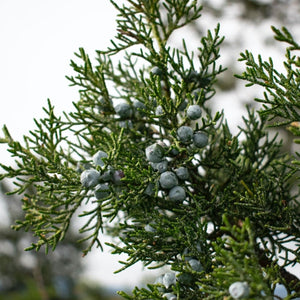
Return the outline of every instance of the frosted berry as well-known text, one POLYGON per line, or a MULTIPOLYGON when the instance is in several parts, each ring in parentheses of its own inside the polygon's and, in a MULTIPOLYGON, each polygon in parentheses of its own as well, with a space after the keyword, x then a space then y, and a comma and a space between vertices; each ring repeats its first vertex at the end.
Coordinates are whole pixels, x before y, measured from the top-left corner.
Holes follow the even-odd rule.
POLYGON ((195 70, 191 70, 188 75, 187 77, 187 81, 192 82, 197 82, 199 75, 195 70))
POLYGON ((100 150, 98 152, 94 154, 93 159, 94 164, 97 166, 103 167, 106 164, 103 162, 103 158, 107 158, 108 156, 109 155, 105 152, 100 150))
POLYGON ((144 192, 144 194, 148 195, 149 196, 154 196, 155 192, 155 184, 153 183, 149 183, 146 188, 144 192))
POLYGON ((95 197, 99 200, 103 199, 109 196, 109 186, 106 184, 99 184, 97 185, 96 186, 94 192, 95 197))
POLYGON ((132 121, 130 120, 123 120, 119 122, 119 126, 122 128, 128 129, 132 129, 133 127, 132 121))
POLYGON ((99 113, 106 112, 110 112, 112 109, 112 105, 113 105, 111 100, 109 98, 108 100, 104 98, 101 95, 98 99, 98 104, 99 102, 98 109, 99 113))
POLYGON ((196 132, 193 136, 193 142, 194 146, 198 148, 202 148, 206 146, 208 143, 208 137, 205 133, 201 132, 196 132))
POLYGON ((136 99, 133 103, 133 107, 135 108, 135 112, 134 112, 136 117, 141 117, 145 115, 144 109, 145 111, 146 109, 146 108, 145 104, 137 100, 136 99))
POLYGON ((160 173, 166 172, 168 167, 168 161, 166 160, 162 160, 161 162, 155 163, 151 163, 151 165, 154 170, 159 172, 160 173))
POLYGON ((155 115, 160 116, 164 114, 164 113, 163 109, 161 105, 160 105, 158 106, 157 106, 155 111, 155 115))
POLYGON ((169 300, 177 300, 177 296, 172 293, 166 293, 162 295, 164 296, 163 297, 169 300))
POLYGON ((189 106, 186 113, 187 113, 187 117, 192 120, 196 120, 200 118, 202 114, 202 111, 199 105, 192 105, 190 106, 189 106))
POLYGON ((190 266, 193 270, 197 272, 201 272, 203 269, 203 268, 200 262, 196 259, 190 259, 188 262, 190 266))
POLYGON ((177 136, 178 138, 181 142, 186 144, 191 142, 193 135, 193 129, 191 127, 187 126, 182 126, 178 128, 177 132, 177 136))
POLYGON ((230 295, 235 299, 242 299, 248 297, 250 290, 247 282, 234 282, 234 283, 230 285, 229 290, 230 295))
POLYGON ((152 107, 156 107, 157 105, 157 99, 155 98, 150 97, 149 99, 149 103, 152 107))
POLYGON ((183 273, 178 276, 178 281, 183 284, 188 285, 192 283, 193 281, 193 275, 189 273, 183 273))
MULTIPOLYGON (((163 279, 164 275, 159 275, 161 276, 157 277, 154 283, 155 284, 163 285, 163 279)), ((165 292, 165 288, 163 287, 159 286, 157 287, 158 291, 163 292, 165 292)))
MULTIPOLYGON (((193 259, 193 253, 192 253, 193 251, 191 249, 187 248, 185 248, 183 252, 183 254, 185 258, 186 261, 188 261, 192 259, 193 259)), ((198 242, 195 246, 195 248, 197 252, 201 252, 202 250, 201 244, 199 243, 198 242)))
POLYGON ((114 171, 113 167, 109 166, 108 165, 107 171, 105 171, 102 175, 101 173, 100 180, 100 181, 105 182, 111 181, 113 177, 113 173, 114 171))
POLYGON ((164 156, 164 148, 160 145, 156 143, 147 147, 145 151, 148 161, 156 163, 162 161, 162 160, 164 156))
POLYGON ((173 156, 177 156, 179 154, 179 150, 176 148, 172 148, 169 152, 170 155, 173 156))
POLYGON ((179 112, 180 111, 184 111, 184 110, 187 106, 188 105, 188 101, 187 100, 183 100, 185 101, 182 101, 178 107, 179 112))
POLYGON ((172 201, 182 201, 186 199, 186 193, 183 187, 179 186, 176 186, 172 188, 169 192, 169 199, 172 201))
POLYGON ((75 169, 77 173, 81 174, 84 170, 84 169, 81 163, 79 161, 76 166, 76 169, 75 169))
POLYGON ((189 177, 189 173, 187 168, 185 167, 179 167, 179 168, 175 170, 175 172, 178 178, 182 180, 187 180, 189 177))
POLYGON ((169 273, 165 273, 162 279, 162 282, 164 286, 168 289, 170 286, 175 284, 176 282, 176 277, 174 272, 167 272, 169 273))
POLYGON ((164 275, 161 275, 157 277, 154 283, 155 284, 163 284, 163 279, 164 275))
POLYGON ((112 180, 114 184, 119 185, 123 184, 122 183, 121 179, 125 176, 123 171, 119 170, 117 170, 113 172, 112 180))
POLYGON ((193 90, 192 94, 197 101, 199 97, 200 97, 202 89, 200 88, 196 88, 198 89, 193 90))
POLYGON ((151 69, 151 71, 150 72, 155 75, 161 76, 162 75, 162 71, 159 67, 155 66, 151 69))
POLYGON ((160 176, 159 182, 162 188, 166 189, 170 189, 174 187, 175 186, 177 186, 178 182, 177 176, 171 171, 167 171, 163 173, 160 176))
POLYGON ((100 174, 97 170, 93 169, 90 169, 83 171, 81 174, 80 180, 82 185, 87 188, 91 188, 96 186, 99 182, 100 174))
POLYGON ((119 115, 121 119, 127 119, 131 117, 132 115, 132 111, 131 106, 127 103, 120 103, 115 106, 115 112, 119 115))
POLYGON ((146 224, 144 228, 146 232, 152 232, 152 233, 156 232, 156 229, 154 228, 149 224, 147 224, 147 226, 146 224))
POLYGON ((145 104, 137 100, 136 100, 134 101, 133 102, 133 107, 137 109, 146 109, 146 106, 144 105, 145 104))

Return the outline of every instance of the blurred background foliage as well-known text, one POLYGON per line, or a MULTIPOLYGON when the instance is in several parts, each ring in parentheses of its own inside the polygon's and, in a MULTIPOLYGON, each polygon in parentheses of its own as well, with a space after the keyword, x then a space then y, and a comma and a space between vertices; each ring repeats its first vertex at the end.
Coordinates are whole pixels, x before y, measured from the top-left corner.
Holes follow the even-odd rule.
MULTIPOLYGON (((9 188, 2 183, 0 193, 0 199, 6 211, 7 218, 0 223, 0 300, 33 300, 38 299, 42 300, 67 299, 121 299, 114 292, 110 292, 110 287, 102 287, 97 284, 81 281, 80 276, 84 267, 81 257, 81 250, 75 242, 77 238, 74 231, 70 230, 66 238, 55 251, 48 254, 41 252, 25 252, 24 248, 32 242, 32 234, 19 231, 13 231, 10 227, 16 219, 22 219, 21 203, 17 197, 4 195, 9 188)), ((203 14, 210 26, 215 26, 219 21, 222 29, 222 23, 229 19, 232 25, 239 26, 239 32, 232 41, 230 37, 226 39, 221 50, 221 57, 224 61, 224 66, 229 68, 220 78, 217 84, 220 94, 225 94, 237 89, 237 84, 242 86, 245 84, 235 79, 234 74, 239 72, 244 66, 238 65, 238 53, 250 45, 244 45, 242 41, 248 41, 254 45, 258 42, 263 42, 268 50, 276 43, 272 38, 272 32, 259 33, 257 40, 247 40, 247 28, 256 27, 266 21, 276 26, 288 26, 297 38, 298 32, 292 31, 300 22, 300 0, 203 0, 203 14)), ((191 36, 187 36, 187 40, 192 39, 198 40, 207 29, 203 27, 202 18, 191 27, 189 27, 191 36)), ((281 133, 286 142, 285 146, 293 152, 290 134, 284 128, 281 133)), ((237 110, 244 106, 246 102, 256 105, 252 97, 247 94, 240 100, 241 104, 236 105, 237 110)), ((234 96, 239 97, 240 93, 234 96)), ((259 90, 255 90, 256 95, 259 90)), ((101 17, 101 11, 98 16, 101 17)), ((284 52, 281 52, 282 57, 284 52)))
POLYGON ((2 204, 7 213, 7 219, 0 222, 0 300, 50 300, 73 299, 84 299, 89 300, 100 299, 120 299, 114 292, 95 283, 83 281, 81 275, 84 269, 84 264, 82 258, 82 244, 78 245, 75 230, 70 230, 66 237, 54 251, 46 254, 42 251, 36 252, 23 250, 30 245, 33 240, 31 232, 16 231, 12 230, 10 226, 17 219, 22 219, 23 212, 18 197, 5 195, 8 190, 8 185, 0 182, 0 196, 2 204))

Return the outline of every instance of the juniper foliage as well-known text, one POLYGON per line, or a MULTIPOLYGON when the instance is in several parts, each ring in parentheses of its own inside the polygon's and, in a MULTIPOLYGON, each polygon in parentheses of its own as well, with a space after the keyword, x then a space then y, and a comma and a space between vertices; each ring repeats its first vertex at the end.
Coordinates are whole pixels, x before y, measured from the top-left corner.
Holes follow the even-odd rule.
POLYGON ((287 271, 288 266, 299 267, 300 227, 297 176, 299 161, 289 153, 282 152, 282 143, 277 135, 271 137, 266 127, 270 119, 281 118, 275 125, 291 124, 290 129, 296 136, 300 136, 298 107, 299 91, 299 57, 293 52, 300 49, 287 29, 273 29, 277 40, 288 43, 285 66, 287 75, 277 72, 271 60, 265 62, 259 57, 257 63, 249 50, 242 54, 240 60, 246 62, 246 71, 238 77, 248 81, 250 85, 262 85, 265 90, 264 99, 256 99, 264 104, 259 112, 249 108, 237 135, 233 135, 222 111, 213 114, 210 103, 214 101, 216 77, 225 70, 218 62, 222 40, 219 23, 201 39, 197 52, 190 51, 184 38, 180 48, 172 45, 170 37, 180 28, 200 18, 202 10, 199 0, 127 0, 123 5, 110 1, 118 11, 117 24, 118 33, 108 50, 97 51, 96 64, 92 63, 84 49, 80 49, 71 65, 77 75, 68 77, 73 86, 80 87, 80 100, 74 103, 74 111, 58 116, 49 100, 45 109, 45 117, 35 121, 36 129, 29 132, 21 142, 14 140, 5 126, 1 142, 6 143, 16 163, 12 166, 2 163, 3 173, 0 179, 12 178, 15 186, 11 193, 20 195, 26 216, 12 227, 17 230, 31 230, 37 240, 26 250, 55 249, 58 243, 63 240, 73 218, 81 217, 84 221, 80 231, 82 238, 89 246, 82 251, 85 256, 93 247, 102 247, 101 236, 103 232, 116 237, 116 242, 110 244, 115 254, 124 253, 128 255, 119 272, 140 261, 150 268, 170 267, 169 283, 165 277, 141 289, 136 287, 131 295, 119 292, 126 299, 230 299, 229 286, 236 281, 246 282, 249 287, 249 299, 273 299, 276 284, 283 284, 288 292, 287 300, 300 296, 300 283, 298 278, 287 271), (88 169, 98 170, 97 183, 105 185, 105 193, 100 187, 86 188, 81 183, 88 169), (200 105, 202 115, 198 120, 191 120, 185 112, 192 105, 200 105), (209 138, 207 144, 199 147, 193 140, 195 133, 200 133, 209 138), (172 172, 175 183, 162 184, 161 173, 172 172), (178 133, 183 126, 190 128, 192 136, 182 138, 178 133), (98 150, 107 154, 99 164, 98 150), (150 145, 156 150, 147 154, 150 145), (180 176, 178 168, 186 172, 180 176), (27 193, 29 186, 34 193, 27 193))

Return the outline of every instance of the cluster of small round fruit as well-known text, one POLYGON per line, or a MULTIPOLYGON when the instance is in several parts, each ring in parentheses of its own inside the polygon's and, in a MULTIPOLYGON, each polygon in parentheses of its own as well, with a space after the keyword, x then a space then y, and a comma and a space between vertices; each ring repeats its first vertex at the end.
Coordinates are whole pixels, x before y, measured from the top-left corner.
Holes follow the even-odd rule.
MULTIPOLYGON (((156 142, 145 149, 146 157, 150 164, 154 170, 160 172, 159 183, 160 186, 163 190, 168 191, 168 196, 171 201, 184 201, 186 198, 186 192, 184 188, 178 184, 182 182, 189 180, 189 172, 187 168, 183 166, 171 170, 168 166, 169 161, 165 156, 165 147, 164 143, 156 142)), ((208 142, 208 138, 206 134, 201 132, 193 133, 193 129, 188 126, 181 126, 177 131, 178 138, 181 142, 188 143, 193 143, 196 147, 201 148, 206 146, 208 142), (186 131, 189 133, 186 136, 186 131)), ((172 152, 176 151, 174 148, 172 152)))
POLYGON ((124 173, 120 170, 114 170, 112 167, 108 166, 106 171, 103 171, 106 163, 102 160, 107 158, 108 154, 100 149, 97 153, 95 153, 92 159, 95 167, 90 166, 86 169, 82 171, 80 167, 78 170, 81 174, 80 179, 82 186, 89 189, 93 189, 94 195, 96 199, 100 200, 108 197, 110 194, 109 182, 117 186, 121 184, 121 180, 124 176, 124 173), (100 171, 96 170, 97 166, 101 167, 100 171))
MULTIPOLYGON (((205 133, 200 131, 194 132, 193 128, 189 126, 185 125, 181 126, 177 129, 177 137, 178 139, 181 143, 189 145, 189 144, 193 143, 194 146, 198 148, 202 148, 206 146, 208 142, 208 138, 206 134, 205 133)), ((188 106, 186 111, 186 115, 189 120, 196 120, 200 118, 202 114, 202 110, 198 104, 188 106)))
POLYGON ((181 201, 185 200, 186 196, 186 191, 182 186, 178 185, 180 180, 187 180, 189 176, 188 168, 181 167, 173 171, 168 170, 168 161, 165 156, 165 150, 164 145, 158 143, 154 143, 146 148, 145 152, 147 160, 149 161, 154 170, 160 173, 159 181, 160 187, 168 192, 169 199, 172 201, 181 201))
POLYGON ((99 106, 98 104, 98 108, 99 112, 104 113, 113 112, 115 113, 120 127, 128 128, 132 128, 133 126, 132 118, 133 116, 138 119, 144 116, 144 112, 146 108, 145 104, 140 101, 136 100, 135 100, 131 103, 130 103, 123 101, 119 102, 115 106, 111 100, 109 100, 108 104, 107 104, 102 96, 100 96, 98 100, 99 106))
MULTIPOLYGON (((155 284, 157 284, 164 287, 159 287, 159 291, 163 293, 163 297, 169 300, 176 300, 177 296, 169 290, 172 286, 176 284, 177 279, 176 274, 175 272, 168 272, 156 278, 155 284)), ((229 286, 229 293, 233 299, 244 299, 248 297, 250 292, 249 286, 247 282, 235 282, 229 286)), ((178 279, 180 282, 180 277, 178 279)))
MULTIPOLYGON (((156 280, 154 284, 159 285, 158 290, 164 295, 161 295, 169 300, 173 300, 177 299, 177 297, 172 291, 172 286, 176 284, 177 281, 182 284, 191 283, 192 279, 192 274, 188 273, 183 273, 178 275, 177 276, 175 272, 171 271, 159 276, 156 280)), ((203 269, 201 263, 197 260, 191 257, 187 258, 186 256, 186 260, 188 263, 190 268, 194 271, 199 272, 203 271, 203 269)))
POLYGON ((168 291, 172 286, 176 284, 177 279, 176 277, 176 273, 171 271, 159 276, 156 280, 154 284, 155 284, 159 285, 158 289, 162 294, 163 292, 163 297, 164 297, 169 300, 176 300, 177 298, 177 296, 173 293, 170 291, 168 291))

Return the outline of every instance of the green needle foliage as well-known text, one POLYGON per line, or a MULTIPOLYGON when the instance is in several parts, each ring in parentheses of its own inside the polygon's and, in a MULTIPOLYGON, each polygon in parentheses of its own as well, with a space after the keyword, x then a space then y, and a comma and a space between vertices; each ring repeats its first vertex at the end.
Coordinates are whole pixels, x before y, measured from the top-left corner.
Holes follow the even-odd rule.
POLYGON ((262 57, 258 56, 257 62, 249 50, 241 54, 240 61, 244 61, 247 66, 246 70, 239 78, 249 81, 248 87, 255 84, 264 87, 265 92, 263 99, 257 99, 255 100, 263 104, 262 115, 267 115, 270 120, 279 119, 272 125, 285 125, 290 123, 293 121, 299 121, 299 116, 300 81, 300 57, 296 54, 300 49, 300 45, 295 41, 289 31, 283 27, 282 30, 272 27, 275 34, 274 38, 279 41, 287 43, 289 45, 286 49, 286 59, 284 62, 284 67, 286 71, 286 75, 276 70, 272 58, 269 58, 269 61, 263 61, 262 57))
POLYGON ((117 24, 118 33, 108 50, 97 51, 96 64, 92 63, 84 49, 80 49, 71 65, 77 75, 68 78, 80 91, 80 100, 74 103, 74 111, 57 116, 50 101, 45 109, 45 117, 35 121, 36 129, 25 135, 22 142, 15 141, 5 126, 1 142, 6 143, 16 163, 12 166, 1 163, 4 171, 0 179, 12 179, 15 187, 10 194, 20 194, 26 219, 17 221, 14 229, 32 231, 37 240, 27 249, 54 249, 64 237, 73 219, 80 216, 82 226, 79 231, 88 246, 83 251, 84 256, 95 246, 101 248, 101 234, 105 233, 115 237, 115 243, 110 243, 114 254, 124 253, 128 255, 119 271, 141 262, 150 268, 168 268, 167 274, 145 288, 136 288, 131 295, 119 292, 127 299, 273 299, 277 283, 284 285, 289 295, 284 299, 293 299, 300 296, 300 280, 287 271, 286 267, 299 267, 300 254, 300 222, 297 172, 299 162, 290 154, 282 151, 282 143, 277 135, 270 136, 266 128, 270 120, 279 119, 274 125, 291 124, 290 129, 296 136, 300 136, 299 113, 299 58, 295 53, 300 48, 286 28, 280 30, 273 28, 276 40, 288 42, 285 66, 288 74, 277 72, 271 60, 264 62, 260 56, 257 63, 249 51, 241 55, 241 61, 246 61, 246 71, 237 77, 249 81, 249 85, 261 85, 265 90, 264 99, 256 100, 264 104, 259 113, 249 108, 238 133, 233 135, 222 112, 212 113, 211 104, 215 98, 217 76, 226 69, 217 63, 223 38, 219 34, 220 24, 201 38, 197 52, 190 51, 184 39, 180 48, 173 46, 169 38, 178 29, 198 19, 202 10, 199 0, 126 0, 124 6, 111 1, 118 11, 117 24), (236 282, 246 283, 248 291, 241 296, 236 296, 230 292, 230 285, 236 282), (190 117, 190 110, 200 108, 202 114, 195 120, 190 117))

